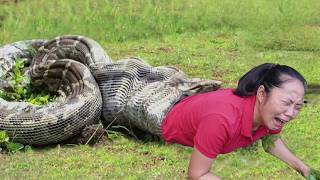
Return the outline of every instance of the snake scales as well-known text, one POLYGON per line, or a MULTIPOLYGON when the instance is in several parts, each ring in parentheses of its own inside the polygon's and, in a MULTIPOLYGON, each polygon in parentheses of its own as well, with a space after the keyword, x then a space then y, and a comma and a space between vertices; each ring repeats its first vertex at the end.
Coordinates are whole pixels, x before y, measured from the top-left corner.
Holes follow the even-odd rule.
POLYGON ((203 80, 196 78, 189 78, 181 71, 172 67, 153 67, 138 58, 129 58, 113 62, 98 43, 89 38, 80 36, 61 36, 51 40, 29 40, 17 42, 0 47, 0 89, 8 85, 3 78, 6 73, 11 70, 17 58, 21 58, 29 65, 25 74, 31 77, 33 86, 47 86, 49 90, 57 92, 59 96, 55 101, 41 106, 23 102, 9 102, 0 98, 0 130, 5 130, 14 141, 26 144, 41 145, 60 142, 77 134, 87 125, 96 123, 101 119, 104 124, 114 123, 128 126, 132 126, 156 135, 161 136, 161 123, 167 111, 184 96, 214 90, 220 87, 221 82, 213 80, 203 80), (30 53, 30 46, 36 50, 36 54, 30 53))

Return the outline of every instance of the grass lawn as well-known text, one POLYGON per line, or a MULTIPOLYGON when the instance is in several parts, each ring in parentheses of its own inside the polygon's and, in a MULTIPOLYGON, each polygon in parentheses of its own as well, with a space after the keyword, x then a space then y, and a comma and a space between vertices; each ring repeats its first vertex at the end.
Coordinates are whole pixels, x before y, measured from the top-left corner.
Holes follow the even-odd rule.
MULTIPOLYGON (((0 3, 0 45, 20 40, 38 38, 52 38, 56 36, 68 34, 77 34, 90 37, 100 43, 113 60, 133 56, 140 57, 154 66, 169 65, 180 68, 190 76, 222 80, 224 87, 235 87, 240 76, 254 66, 266 62, 272 62, 290 65, 302 73, 310 84, 316 87, 320 85, 320 2, 316 0, 286 1, 268 0, 230 0, 220 1, 202 0, 198 1, 186 0, 125 0, 121 1, 113 0, 64 0, 47 1, 43 0, 23 0, 18 3, 0 3)), ((32 150, 11 155, 0 154, 0 179, 185 179, 189 160, 192 149, 178 145, 166 145, 161 142, 142 142, 116 134, 105 144, 94 147, 70 145, 56 145, 44 148, 32 148, 32 150)), ((300 175, 278 160, 265 153, 260 144, 251 150, 241 150, 225 155, 218 156, 211 170, 223 179, 303 179, 300 175)), ((292 151, 312 167, 320 170, 320 117, 320 90, 313 87, 313 91, 307 94, 306 98, 310 103, 303 108, 298 118, 287 125, 281 135, 292 151)))

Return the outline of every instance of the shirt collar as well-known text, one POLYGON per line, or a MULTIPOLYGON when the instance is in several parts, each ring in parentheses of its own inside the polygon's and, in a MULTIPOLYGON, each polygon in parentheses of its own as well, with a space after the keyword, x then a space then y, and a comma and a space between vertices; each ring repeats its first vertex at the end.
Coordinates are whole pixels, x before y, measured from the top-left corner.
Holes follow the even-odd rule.
POLYGON ((244 136, 252 138, 252 129, 253 121, 254 107, 256 99, 256 96, 245 97, 242 103, 243 110, 242 119, 241 118, 242 125, 241 134, 244 136))

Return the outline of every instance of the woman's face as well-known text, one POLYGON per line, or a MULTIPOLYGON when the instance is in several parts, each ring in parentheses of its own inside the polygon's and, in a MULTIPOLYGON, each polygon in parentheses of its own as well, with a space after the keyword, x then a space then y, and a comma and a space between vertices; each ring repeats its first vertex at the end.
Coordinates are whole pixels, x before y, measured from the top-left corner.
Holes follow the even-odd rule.
POLYGON ((259 113, 259 119, 261 124, 265 125, 268 129, 272 130, 276 130, 282 128, 286 123, 295 118, 298 114, 303 104, 304 93, 304 86, 298 79, 289 79, 282 84, 280 88, 276 87, 272 88, 267 95, 263 88, 259 87, 257 97, 260 105, 258 109, 259 113))

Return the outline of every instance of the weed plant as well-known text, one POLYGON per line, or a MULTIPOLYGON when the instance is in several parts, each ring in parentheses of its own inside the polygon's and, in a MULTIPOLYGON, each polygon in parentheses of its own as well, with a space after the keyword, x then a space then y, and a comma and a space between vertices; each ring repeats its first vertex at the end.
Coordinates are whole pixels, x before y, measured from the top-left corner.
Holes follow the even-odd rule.
POLYGON ((9 90, 0 90, 0 98, 2 98, 8 101, 24 101, 37 105, 44 105, 55 100, 56 94, 47 90, 44 86, 44 88, 41 88, 32 86, 31 82, 29 77, 24 75, 22 71, 24 67, 24 61, 21 59, 17 59, 14 66, 13 67, 12 71, 9 71, 6 76, 6 80, 10 86, 9 90))
POLYGON ((25 146, 22 144, 14 142, 11 141, 9 137, 5 131, 0 131, 0 153, 8 153, 12 154, 18 151, 26 150, 31 149, 31 147, 27 145, 28 146, 25 146))

